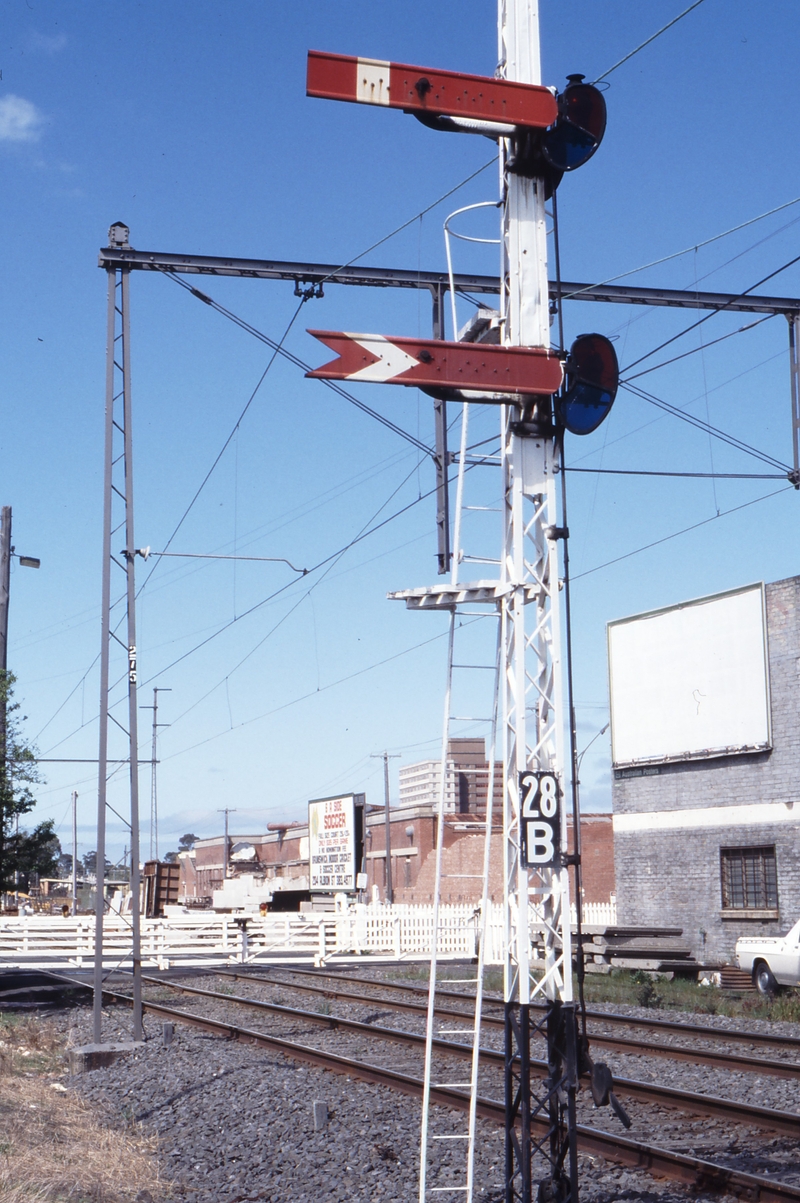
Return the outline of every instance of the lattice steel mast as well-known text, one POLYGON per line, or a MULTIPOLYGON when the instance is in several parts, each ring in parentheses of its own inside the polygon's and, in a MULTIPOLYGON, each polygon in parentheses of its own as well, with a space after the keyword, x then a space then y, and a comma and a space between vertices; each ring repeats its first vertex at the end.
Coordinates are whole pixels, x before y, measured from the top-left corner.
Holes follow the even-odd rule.
MULTIPOLYGON (((559 804, 564 778, 561 644, 558 593, 557 446, 549 397, 522 406, 508 405, 502 409, 502 460, 504 499, 504 533, 500 601, 505 673, 503 694, 505 785, 504 791, 505 907, 506 1201, 532 1199, 532 1152, 536 1147, 551 1164, 541 1194, 577 1203, 577 1181, 574 1100, 577 1083, 576 1030, 572 988, 572 967, 568 869, 557 863, 530 871, 523 855, 523 805, 533 806, 539 782, 555 781, 555 817, 560 828, 560 847, 567 848, 566 810, 559 804), (547 997, 547 1012, 532 1025, 547 1035, 550 1076, 544 1083, 532 1082, 529 1065, 532 1022, 529 1004, 534 994, 547 997), (533 979, 531 927, 542 931, 544 973, 533 979)), ((508 171, 511 140, 503 139, 500 154, 505 193, 502 224, 501 309, 503 340, 510 345, 550 346, 544 180, 508 171)), ((532 84, 541 84, 537 0, 499 0, 499 59, 506 78, 532 84)))
MULTIPOLYGON (((133 973, 133 1039, 142 1040, 138 771, 137 657, 135 611, 134 532, 130 352, 129 268, 110 264, 107 268, 108 286, 102 582, 96 876, 94 994, 94 1041, 102 1042, 103 939, 104 897, 109 718, 127 737, 130 780, 131 916, 131 954, 133 973), (109 712, 110 663, 115 644, 119 650, 116 658, 126 665, 122 679, 127 678, 128 729, 109 712), (125 592, 112 603, 112 570, 114 566, 125 575, 125 592), (112 625, 114 610, 124 602, 125 644, 116 633, 124 618, 112 625), (124 536, 125 548, 115 554, 112 540, 124 536)), ((109 244, 127 248, 129 230, 120 222, 109 229, 109 244)))

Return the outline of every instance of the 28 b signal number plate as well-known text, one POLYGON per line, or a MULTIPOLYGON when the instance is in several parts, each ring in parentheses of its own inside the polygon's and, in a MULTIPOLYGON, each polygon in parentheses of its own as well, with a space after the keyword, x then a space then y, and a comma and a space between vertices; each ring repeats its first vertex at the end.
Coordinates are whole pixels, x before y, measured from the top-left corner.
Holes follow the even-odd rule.
POLYGON ((557 778, 553 772, 532 770, 519 773, 519 785, 521 804, 522 850, 523 866, 527 868, 559 867, 561 863, 561 816, 560 791, 557 778))

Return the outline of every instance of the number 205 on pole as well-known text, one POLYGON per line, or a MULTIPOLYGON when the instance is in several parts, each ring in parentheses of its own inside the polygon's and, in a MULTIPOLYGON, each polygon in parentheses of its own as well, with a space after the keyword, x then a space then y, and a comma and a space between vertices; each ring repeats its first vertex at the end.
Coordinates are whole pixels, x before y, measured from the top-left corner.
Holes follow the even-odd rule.
POLYGON ((546 771, 524 771, 519 774, 519 784, 522 819, 522 859, 524 868, 556 867, 560 865, 560 835, 561 831, 560 792, 557 778, 554 773, 546 771))

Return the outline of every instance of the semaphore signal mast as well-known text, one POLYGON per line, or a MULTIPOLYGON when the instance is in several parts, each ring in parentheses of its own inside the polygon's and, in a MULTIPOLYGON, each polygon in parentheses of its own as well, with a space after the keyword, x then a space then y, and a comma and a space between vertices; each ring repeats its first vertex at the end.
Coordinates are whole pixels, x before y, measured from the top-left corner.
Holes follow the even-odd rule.
MULTIPOLYGON (((605 104, 600 91, 573 75, 562 95, 541 86, 537 0, 499 0, 499 73, 492 79, 317 52, 309 54, 309 95, 403 109, 436 130, 493 136, 498 141, 502 184, 500 311, 493 342, 452 342, 339 332, 311 332, 340 357, 309 374, 318 378, 420 386, 438 399, 499 406, 503 487, 503 539, 497 580, 459 583, 460 548, 455 546, 451 582, 392 594, 414 609, 445 609, 451 618, 448 700, 451 688, 456 615, 491 604, 499 621, 499 689, 503 736, 505 1087, 506 1118, 504 1196, 507 1203, 532 1203, 536 1155, 545 1162, 537 1177, 539 1202, 578 1203, 575 1097, 580 1073, 591 1066, 587 1047, 582 1048, 572 986, 572 945, 568 865, 579 859, 567 857, 558 543, 568 535, 559 523, 556 487, 564 429, 589 434, 607 415, 615 396, 619 371, 612 345, 598 334, 578 338, 568 357, 550 350, 545 202, 566 172, 580 166, 596 151, 605 129, 605 104), (547 1038, 549 1074, 543 1083, 532 1080, 530 1046, 535 1035, 547 1038), (538 931, 544 955, 535 959, 531 932, 538 931), (546 1000, 544 1011, 531 1011, 533 999, 546 1000)), ((444 1192, 472 1200, 475 1140, 474 1097, 468 1132, 451 1139, 467 1141, 464 1182, 429 1186, 428 1114, 431 1101, 436 949, 432 952, 420 1163, 419 1203, 444 1192)), ((442 847, 447 745, 445 737, 441 770, 438 849, 442 847)), ((476 1095, 480 1002, 476 1005, 474 1072, 469 1087, 476 1095)), ((439 864, 434 909, 434 947, 438 938, 439 864)), ((486 841, 491 838, 491 774, 487 797, 486 841)), ((593 1091, 597 1101, 608 1101, 609 1084, 593 1091)))

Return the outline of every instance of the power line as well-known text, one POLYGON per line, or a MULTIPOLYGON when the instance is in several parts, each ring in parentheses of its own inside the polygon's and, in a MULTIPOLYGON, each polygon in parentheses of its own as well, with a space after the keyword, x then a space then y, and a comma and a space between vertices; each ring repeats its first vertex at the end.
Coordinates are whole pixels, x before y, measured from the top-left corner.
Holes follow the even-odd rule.
POLYGON ((671 364, 696 354, 737 335, 755 328, 777 316, 776 314, 768 314, 710 341, 679 355, 673 357, 626 378, 620 383, 627 383, 644 375, 651 373, 671 364))
POLYGON ((606 474, 631 476, 713 479, 785 479, 786 474, 760 474, 709 472, 672 471, 620 469, 594 468, 583 468, 564 466, 561 471, 594 474, 606 474))
POLYGON ((625 367, 624 372, 637 365, 672 343, 690 332, 709 320, 723 312, 736 300, 740 300, 750 294, 753 290, 800 261, 800 255, 793 258, 729 300, 717 309, 712 310, 696 321, 625 367))
POLYGON ((627 553, 578 574, 573 575, 572 580, 576 580, 611 566, 701 527, 718 519, 740 511, 759 502, 770 499, 792 489, 793 485, 786 487, 754 499, 725 511, 719 512, 703 520, 627 553))
POLYGON ((791 470, 789 466, 766 453, 758 450, 740 440, 734 436, 726 433, 696 417, 666 402, 636 385, 626 384, 620 384, 623 388, 642 399, 702 431, 710 434, 738 450, 782 470, 787 475, 791 470))
POLYGON ((331 273, 320 282, 320 286, 332 279, 341 271, 357 262, 366 255, 398 234, 413 224, 469 182, 474 179, 489 167, 496 164, 497 158, 493 157, 483 165, 422 210, 413 217, 405 221, 393 231, 372 244, 358 255, 351 259, 331 273))
MULTIPOLYGON (((240 415, 174 529, 169 537, 161 554, 163 555, 169 547, 189 514, 234 437, 282 347, 283 343, 289 334, 307 298, 302 297, 285 330, 278 343, 271 342, 273 353, 255 387, 252 391, 240 415)), ((146 586, 158 567, 156 562, 137 591, 137 598, 146 586)))
POLYGON ((692 4, 621 59, 605 72, 593 82, 597 83, 608 77, 615 70, 629 60, 673 26, 690 12, 701 4, 704 0, 695 0, 692 4))
MULTIPOLYGON (((674 252, 599 282, 591 287, 607 285, 630 276, 678 258, 705 247, 764 219, 784 209, 800 203, 799 196, 718 234, 690 246, 678 252, 674 252)), ((565 294, 563 299, 573 299, 581 295, 581 291, 565 294)), ((726 266, 740 256, 738 255, 721 267, 726 266)), ((709 272, 707 276, 714 274, 719 268, 709 272)), ((762 239, 753 246, 757 246, 767 239, 762 239)), ((793 222, 780 229, 789 228, 793 222)), ((750 247, 748 251, 754 248, 750 247)))
MULTIPOLYGON (((394 513, 379 523, 360 533, 341 548, 323 559, 319 563, 308 570, 308 576, 331 562, 339 559, 346 551, 384 527, 435 493, 436 486, 394 513)), ((295 584, 296 580, 289 582, 219 628, 213 634, 179 657, 142 684, 146 684, 157 676, 167 671, 215 639, 226 630, 268 603, 295 584)), ((469 470, 471 465, 466 467, 465 471, 469 470)))
MULTIPOLYGON (((176 274, 166 269, 160 269, 162 274, 244 330, 269 346, 279 354, 306 373, 313 370, 310 365, 281 346, 264 333, 206 294, 195 288, 176 274)), ((332 390, 362 411, 431 457, 435 455, 435 451, 414 436, 349 393, 335 381, 324 379, 320 382, 332 390)))
MULTIPOLYGON (((428 639, 329 683, 259 715, 250 718, 204 739, 165 758, 167 760, 173 759, 192 751, 229 733, 229 732, 262 720, 294 706, 319 694, 374 670, 435 642, 448 637, 448 631, 443 631, 428 639)), ((482 615, 461 624, 465 627, 481 619, 482 615)))

